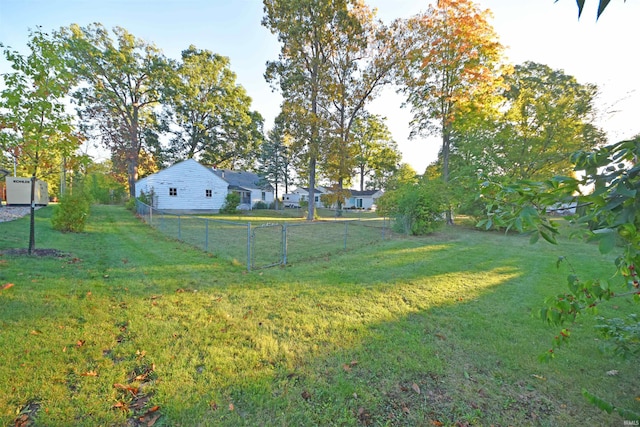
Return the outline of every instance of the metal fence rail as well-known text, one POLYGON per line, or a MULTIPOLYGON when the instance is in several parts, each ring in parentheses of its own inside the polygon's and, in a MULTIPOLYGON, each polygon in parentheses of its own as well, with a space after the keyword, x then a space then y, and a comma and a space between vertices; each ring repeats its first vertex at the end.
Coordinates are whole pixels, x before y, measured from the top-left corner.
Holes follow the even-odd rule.
POLYGON ((375 220, 333 220, 309 222, 254 224, 250 222, 238 222, 214 219, 190 215, 171 214, 156 209, 136 200, 136 210, 139 217, 166 236, 180 240, 220 257, 246 264, 248 270, 257 269, 303 261, 326 256, 381 241, 391 237, 388 220, 383 219, 375 220))

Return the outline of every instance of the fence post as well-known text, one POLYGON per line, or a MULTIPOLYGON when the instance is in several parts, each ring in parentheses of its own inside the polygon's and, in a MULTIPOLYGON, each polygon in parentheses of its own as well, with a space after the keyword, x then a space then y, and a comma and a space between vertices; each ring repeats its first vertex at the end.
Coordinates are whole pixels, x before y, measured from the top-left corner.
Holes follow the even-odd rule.
POLYGON ((286 222, 283 226, 282 237, 282 243, 283 265, 287 265, 287 225, 286 222))
POLYGON ((348 221, 343 222, 345 223, 344 240, 344 248, 346 251, 347 247, 347 243, 348 227, 348 221))
POLYGON ((251 243, 252 245, 251 238, 251 224, 249 221, 247 224, 247 271, 251 272, 251 243))
POLYGON ((209 219, 207 218, 205 218, 205 252, 208 252, 208 231, 209 219))

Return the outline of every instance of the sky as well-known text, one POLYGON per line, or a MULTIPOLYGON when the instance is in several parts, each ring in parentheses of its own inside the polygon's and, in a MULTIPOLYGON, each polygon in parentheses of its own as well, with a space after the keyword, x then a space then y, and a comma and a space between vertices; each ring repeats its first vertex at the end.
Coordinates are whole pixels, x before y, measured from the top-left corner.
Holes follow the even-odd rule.
MULTIPOLYGON (((275 35, 261 25, 263 10, 262 0, 0 0, 0 43, 25 53, 29 30, 40 26, 45 32, 75 23, 83 26, 97 21, 109 28, 119 26, 161 49, 167 57, 178 59, 181 51, 192 45, 229 57, 231 69, 237 74, 237 82, 243 86, 253 101, 252 108, 264 116, 266 129, 270 128, 280 108, 281 96, 264 80, 265 62, 277 59, 280 47, 275 35)), ((593 83, 599 87, 597 124, 606 131, 611 143, 640 134, 640 50, 638 46, 640 39, 640 2, 614 0, 596 23, 597 0, 587 0, 581 19, 575 0, 476 0, 479 7, 493 11, 492 24, 502 44, 506 46, 507 61, 514 65, 529 61, 542 63, 576 77, 580 83, 593 83)), ((420 173, 437 158, 440 143, 437 137, 409 139, 411 112, 401 106, 404 98, 389 86, 368 107, 369 111, 387 117, 387 124, 403 155, 403 160, 420 173)), ((397 18, 405 18, 426 10, 430 2, 426 0, 366 0, 367 4, 377 9, 379 18, 387 23, 397 18)), ((11 71, 3 57, 0 61, 0 73, 11 71)), ((107 154, 95 152, 97 159, 107 154)))

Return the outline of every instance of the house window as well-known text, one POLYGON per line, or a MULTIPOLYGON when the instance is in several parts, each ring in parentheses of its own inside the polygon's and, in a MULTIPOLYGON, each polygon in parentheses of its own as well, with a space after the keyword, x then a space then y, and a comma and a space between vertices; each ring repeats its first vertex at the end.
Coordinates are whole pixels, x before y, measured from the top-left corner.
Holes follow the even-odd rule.
POLYGON ((319 202, 319 196, 315 196, 315 201, 316 203, 319 202))
POLYGON ((177 188, 169 188, 169 195, 172 196, 177 196, 177 188))
POLYGON ((211 198, 212 196, 212 190, 210 189, 206 189, 205 191, 205 195, 207 198, 211 198))
POLYGON ((261 194, 261 197, 262 201, 266 201, 266 192, 263 191, 261 194))

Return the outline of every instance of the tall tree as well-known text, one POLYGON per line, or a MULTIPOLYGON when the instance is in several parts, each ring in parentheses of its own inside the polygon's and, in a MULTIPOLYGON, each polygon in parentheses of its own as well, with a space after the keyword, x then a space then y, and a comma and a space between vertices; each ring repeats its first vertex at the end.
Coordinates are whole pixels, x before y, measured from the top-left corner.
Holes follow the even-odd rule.
POLYGON ((335 47, 327 62, 331 71, 327 91, 327 105, 323 105, 323 113, 327 115, 331 133, 323 158, 323 174, 340 189, 351 179, 355 164, 355 155, 358 149, 353 138, 353 127, 356 120, 366 115, 365 106, 377 96, 381 87, 391 82, 392 74, 399 59, 404 56, 399 48, 402 44, 398 43, 393 29, 385 26, 375 18, 375 12, 361 1, 356 0, 350 5, 341 25, 335 35, 335 47))
POLYGON ((502 109, 506 112, 501 121, 501 129, 494 141, 500 143, 497 149, 499 172, 511 179, 546 179, 556 175, 570 175, 573 170, 573 166, 570 160, 571 153, 581 150, 591 150, 606 141, 604 133, 593 125, 594 118, 594 104, 598 89, 595 85, 579 83, 574 77, 567 75, 561 70, 554 70, 545 65, 526 61, 524 64, 515 66, 514 72, 505 77, 506 89, 504 95, 505 102, 502 109))
POLYGON ((260 149, 258 170, 261 175, 270 182, 274 184, 275 190, 275 196, 278 200, 279 190, 279 184, 284 184, 284 193, 287 193, 289 186, 293 181, 292 172, 292 167, 294 160, 295 152, 291 134, 287 131, 286 126, 285 118, 281 113, 275 120, 274 127, 268 133, 268 137, 262 145, 260 149))
MULTIPOLYGON (((482 11, 471 0, 439 0, 436 6, 431 5, 426 13, 409 19, 407 25, 413 49, 407 59, 401 80, 404 84, 403 90, 414 115, 412 122, 412 135, 440 133, 442 140, 440 154, 442 161, 442 177, 445 183, 449 180, 449 159, 451 151, 453 124, 462 106, 466 106, 471 102, 481 102, 485 95, 493 91, 493 85, 499 76, 498 65, 503 50, 492 27, 488 21, 490 14, 489 10, 482 11)), ((451 212, 447 212, 447 223, 452 223, 451 212)))
POLYGON ((295 113, 298 123, 296 137, 303 140, 308 161, 308 183, 310 191, 307 220, 313 220, 315 209, 316 168, 323 138, 329 137, 320 125, 322 121, 320 103, 326 95, 326 85, 329 80, 329 66, 328 59, 332 54, 336 40, 335 34, 340 33, 344 19, 347 15, 347 0, 264 0, 264 16, 262 24, 278 36, 281 46, 279 61, 268 62, 265 78, 280 89, 284 98, 284 108, 295 113))
POLYGON ((381 188, 385 186, 385 182, 397 169, 401 159, 401 155, 395 142, 382 117, 368 114, 364 117, 356 120, 353 127, 353 137, 355 148, 355 154, 354 158, 355 166, 355 170, 359 177, 361 192, 365 187, 365 180, 373 181, 373 187, 381 188))
POLYGON ((76 92, 81 115, 85 122, 90 120, 101 136, 103 144, 118 156, 126 158, 127 176, 130 197, 135 197, 135 183, 138 177, 138 162, 140 153, 145 144, 145 138, 157 126, 154 110, 160 99, 162 85, 167 75, 168 65, 164 57, 156 47, 134 36, 122 27, 113 28, 114 41, 102 24, 95 23, 83 28, 75 24, 67 28, 63 28, 58 35, 65 42, 67 56, 72 62, 72 70, 84 82, 76 92))
POLYGON ((258 147, 264 139, 261 132, 263 119, 259 114, 250 110, 251 100, 242 86, 236 83, 236 75, 231 71, 229 59, 208 50, 201 50, 192 45, 182 52, 182 62, 177 65, 176 78, 166 89, 169 109, 172 124, 169 128, 173 134, 169 147, 169 155, 175 160, 190 158, 206 158, 209 163, 231 168, 238 166, 241 160, 253 158, 258 147))
POLYGON ((0 131, 0 147, 3 153, 10 153, 22 170, 31 176, 31 206, 30 233, 28 251, 30 255, 35 247, 34 196, 36 178, 59 172, 62 158, 73 154, 80 145, 78 137, 74 131, 71 116, 66 113, 64 101, 76 78, 68 70, 62 57, 59 43, 37 29, 31 33, 28 45, 30 52, 26 57, 6 47, 3 52, 6 59, 10 62, 14 72, 3 74, 4 87, 0 97, 0 110, 3 110, 3 127, 0 131))

